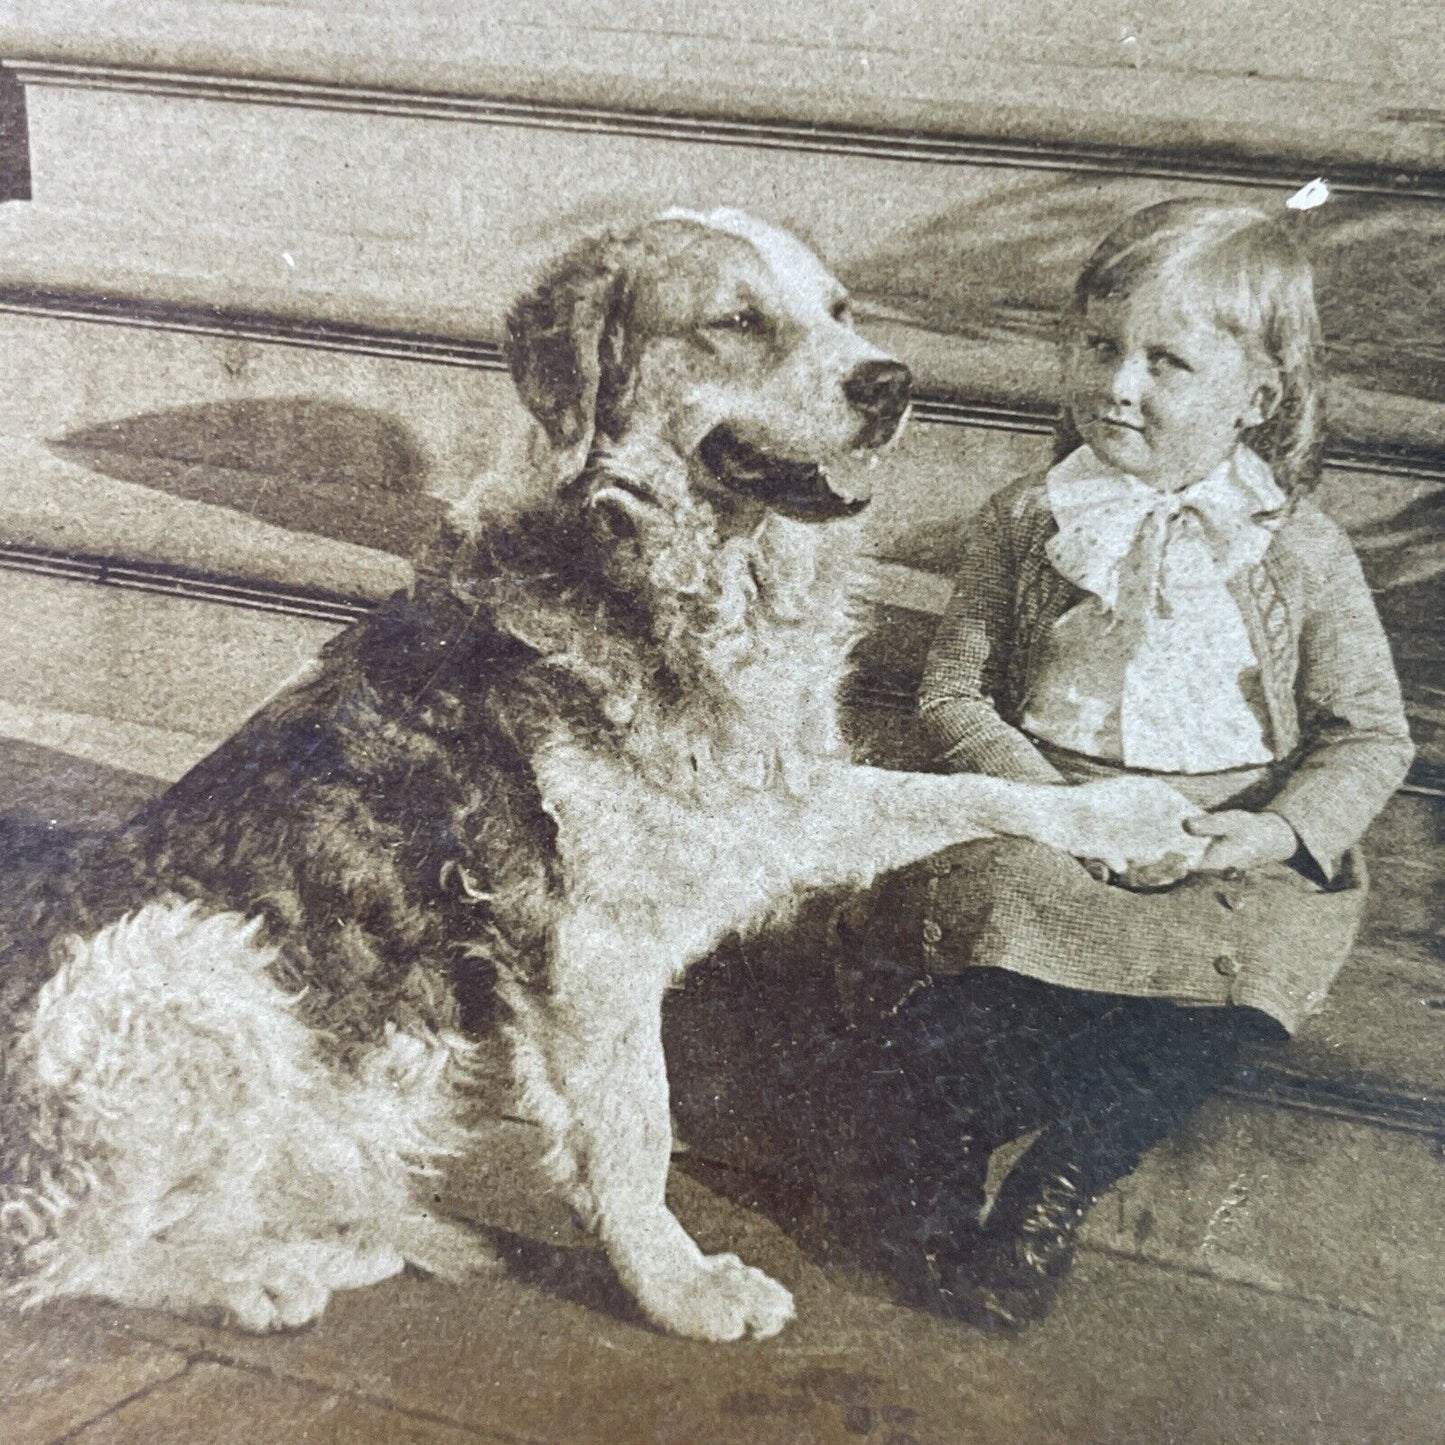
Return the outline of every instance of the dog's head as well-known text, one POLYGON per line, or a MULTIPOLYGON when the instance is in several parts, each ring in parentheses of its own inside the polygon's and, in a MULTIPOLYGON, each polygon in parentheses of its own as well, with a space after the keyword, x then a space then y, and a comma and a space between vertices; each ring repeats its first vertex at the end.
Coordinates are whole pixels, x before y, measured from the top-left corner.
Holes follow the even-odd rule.
POLYGON ((508 356, 519 395, 544 428, 564 483, 582 475, 593 455, 605 456, 613 499, 622 511, 668 503, 656 490, 680 482, 720 507, 743 511, 766 508, 797 520, 822 521, 858 512, 869 499, 866 468, 836 465, 851 452, 878 447, 896 435, 907 411, 911 381, 909 370, 855 332, 846 291, 810 250, 789 234, 734 210, 708 214, 670 213, 623 237, 603 237, 575 247, 512 311, 508 321, 508 356))

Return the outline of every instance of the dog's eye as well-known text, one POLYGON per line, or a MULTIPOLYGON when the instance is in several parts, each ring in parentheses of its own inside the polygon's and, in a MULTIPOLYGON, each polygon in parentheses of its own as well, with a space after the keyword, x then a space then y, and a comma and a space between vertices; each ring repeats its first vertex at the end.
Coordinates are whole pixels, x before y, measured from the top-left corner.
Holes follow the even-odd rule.
POLYGON ((743 308, 707 322, 707 329, 717 331, 729 331, 743 335, 759 335, 765 332, 767 324, 763 314, 754 308, 743 308))
POLYGON ((832 305, 830 309, 830 315, 835 322, 847 326, 851 326, 853 322, 853 311, 850 301, 845 297, 840 297, 832 305))

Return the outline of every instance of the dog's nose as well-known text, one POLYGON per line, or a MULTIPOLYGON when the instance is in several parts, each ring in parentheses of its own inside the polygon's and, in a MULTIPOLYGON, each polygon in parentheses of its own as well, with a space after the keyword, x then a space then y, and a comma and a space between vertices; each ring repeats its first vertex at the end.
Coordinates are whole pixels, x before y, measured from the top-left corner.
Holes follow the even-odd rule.
POLYGON ((913 376, 907 366, 892 360, 875 360, 861 363, 844 379, 843 389, 847 402, 870 419, 896 420, 902 416, 909 404, 913 376))

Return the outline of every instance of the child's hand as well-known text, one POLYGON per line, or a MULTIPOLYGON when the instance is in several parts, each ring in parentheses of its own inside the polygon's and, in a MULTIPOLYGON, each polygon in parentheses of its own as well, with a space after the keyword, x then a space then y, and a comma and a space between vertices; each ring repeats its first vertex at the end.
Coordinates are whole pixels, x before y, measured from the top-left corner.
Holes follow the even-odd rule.
POLYGON ((1043 839, 1080 858, 1101 860, 1117 875, 1145 866, 1161 865, 1180 877, 1192 870, 1206 849, 1206 843, 1185 830, 1185 820, 1197 814, 1197 806, 1162 779, 1123 775, 1056 789, 1059 801, 1053 820, 1058 825, 1054 836, 1043 839))
POLYGON ((1201 814, 1185 821, 1184 827, 1191 833, 1211 840, 1198 867, 1199 871, 1247 870, 1275 862, 1282 862, 1292 857, 1299 847, 1299 839, 1290 824, 1279 814, 1268 811, 1225 810, 1218 812, 1201 814))

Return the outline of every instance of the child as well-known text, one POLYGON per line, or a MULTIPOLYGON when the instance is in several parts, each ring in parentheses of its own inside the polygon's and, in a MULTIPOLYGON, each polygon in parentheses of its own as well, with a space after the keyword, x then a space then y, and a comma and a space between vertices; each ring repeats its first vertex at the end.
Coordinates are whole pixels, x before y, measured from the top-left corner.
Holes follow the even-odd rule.
POLYGON ((1066 783, 1129 771, 1162 775, 1201 806, 1198 872, 1166 889, 1166 878, 1110 880, 1041 844, 1005 840, 963 845, 884 882, 871 924, 920 937, 932 987, 916 990, 888 1026, 894 1066, 912 1091, 911 1117, 949 1121, 949 1138, 917 1146, 908 1163, 924 1220, 929 1286, 945 1309, 991 1327, 1016 1328, 1047 1312, 1068 1269, 1083 1213, 1224 1079, 1247 1037, 1291 1032, 1318 1007, 1353 941, 1366 886, 1355 843, 1404 777, 1412 751, 1390 653, 1357 561, 1344 535, 1307 499, 1320 459, 1319 331, 1309 268, 1280 224, 1253 208, 1192 201, 1152 205, 1121 224, 1087 261, 1064 319, 1065 400, 1054 468, 1003 488, 973 525, 967 557, 927 662, 919 705, 947 768, 1066 783), (977 1222, 988 1151, 1037 1127, 1043 1130, 1006 1181, 984 1227, 977 1222))

